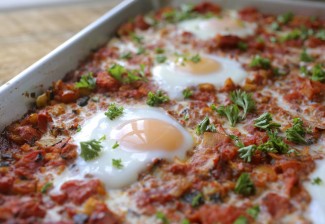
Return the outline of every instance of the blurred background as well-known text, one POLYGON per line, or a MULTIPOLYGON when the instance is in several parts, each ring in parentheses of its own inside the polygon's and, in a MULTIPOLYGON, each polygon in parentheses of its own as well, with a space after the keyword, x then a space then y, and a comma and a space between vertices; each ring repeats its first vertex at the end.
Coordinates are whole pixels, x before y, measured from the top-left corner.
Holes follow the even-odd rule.
POLYGON ((0 80, 0 86, 6 82, 68 39, 90 23, 94 21, 106 12, 122 1, 120 0, 0 0, 0 80))

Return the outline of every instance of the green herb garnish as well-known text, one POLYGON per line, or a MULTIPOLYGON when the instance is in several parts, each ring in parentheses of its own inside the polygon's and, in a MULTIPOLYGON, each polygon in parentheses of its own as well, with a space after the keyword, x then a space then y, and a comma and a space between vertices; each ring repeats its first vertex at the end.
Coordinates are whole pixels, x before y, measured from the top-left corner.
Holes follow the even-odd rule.
POLYGON ((201 58, 199 54, 197 54, 189 58, 189 60, 195 63, 197 63, 201 61, 201 58))
POLYGON ((281 125, 277 123, 271 122, 273 121, 272 117, 270 113, 266 112, 267 113, 263 113, 261 116, 254 120, 254 124, 256 128, 257 127, 264 130, 270 130, 274 128, 279 128, 281 125))
POLYGON ((115 167, 117 169, 122 169, 124 167, 122 163, 122 160, 120 159, 112 159, 112 163, 113 167, 115 167))
POLYGON ((115 149, 119 147, 119 143, 116 141, 112 147, 112 149, 115 149))
POLYGON ((320 64, 317 64, 312 68, 311 73, 311 80, 316 81, 324 82, 325 80, 325 71, 324 67, 320 64))
POLYGON ((247 215, 248 214, 255 219, 257 218, 260 212, 260 207, 257 205, 254 206, 246 210, 247 215))
POLYGON ((207 116, 197 125, 196 130, 196 134, 200 135, 204 133, 205 132, 216 132, 216 128, 215 128, 214 124, 211 124, 210 121, 209 117, 207 116))
POLYGON ((136 33, 132 33, 131 36, 132 40, 138 44, 142 44, 142 42, 144 38, 135 34, 136 33))
POLYGON ((181 222, 181 224, 190 224, 190 221, 187 219, 183 219, 181 222))
POLYGON ((168 58, 164 55, 157 55, 156 58, 156 62, 159 63, 164 63, 167 59, 168 58))
POLYGON ((132 53, 130 52, 125 52, 121 54, 120 58, 123 59, 131 59, 132 57, 132 53))
POLYGON ((203 194, 200 192, 194 196, 191 202, 191 206, 193 207, 197 207, 202 204, 203 200, 203 194))
POLYGON ((255 152, 257 148, 256 145, 248 145, 250 146, 242 147, 238 150, 239 154, 239 157, 243 159, 246 162, 251 162, 252 157, 255 152))
POLYGON ((280 15, 277 17, 277 21, 282 24, 287 24, 294 18, 294 14, 291 12, 287 12, 287 13, 280 15))
POLYGON ((245 51, 249 48, 248 47, 247 43, 241 41, 241 42, 238 43, 237 46, 241 51, 245 51))
POLYGON ((305 128, 301 119, 299 118, 294 118, 293 121, 293 126, 290 128, 286 130, 286 136, 287 140, 288 140, 295 143, 300 144, 307 144, 307 142, 304 137, 307 132, 305 128))
POLYGON ((289 152, 289 147, 283 140, 283 138, 277 135, 277 131, 268 131, 268 135, 269 139, 268 141, 258 146, 258 150, 266 152, 270 152, 277 153, 285 154, 289 152))
POLYGON ((162 48, 156 48, 155 51, 155 53, 160 54, 162 54, 166 51, 162 48))
POLYGON ((141 70, 135 70, 129 71, 127 70, 122 66, 118 64, 113 64, 108 70, 108 71, 112 77, 119 81, 119 82, 128 84, 143 79, 143 77, 139 77, 138 75, 135 74, 140 73, 141 75, 141 70))
POLYGON ((317 177, 313 179, 312 182, 313 185, 321 185, 323 181, 322 180, 321 178, 317 177))
POLYGON ((264 58, 258 55, 256 55, 252 60, 249 66, 255 68, 269 69, 271 67, 271 63, 269 59, 268 58, 264 58))
POLYGON ((75 87, 78 88, 83 88, 92 89, 96 88, 96 80, 93 76, 92 73, 88 73, 87 75, 82 75, 80 81, 75 83, 75 87))
POLYGON ((184 97, 184 99, 188 99, 189 98, 193 95, 193 91, 188 88, 187 88, 183 90, 182 93, 184 97))
POLYGON ((108 109, 105 113, 106 116, 111 120, 113 120, 118 117, 122 115, 123 113, 124 108, 121 106, 122 107, 118 107, 115 103, 111 103, 108 107, 108 109))
POLYGON ((235 192, 244 196, 249 196, 255 194, 255 188, 254 184, 250 178, 249 174, 247 173, 242 173, 238 179, 237 180, 235 188, 235 192))
POLYGON ((319 30, 315 35, 315 37, 321 39, 321 40, 325 40, 325 29, 321 29, 323 30, 319 30))
POLYGON ((155 93, 154 93, 150 91, 148 94, 146 102, 149 106, 157 106, 161 104, 169 101, 169 97, 160 90, 159 90, 155 93))
POLYGON ((99 152, 101 151, 102 147, 101 142, 98 140, 93 140, 95 139, 83 142, 80 142, 81 152, 80 156, 86 161, 92 160, 93 159, 99 156, 99 152))
POLYGON ((44 184, 41 189, 41 193, 44 194, 48 191, 48 189, 52 187, 53 185, 53 183, 52 182, 48 182, 44 184))
POLYGON ((169 221, 164 213, 160 212, 157 212, 156 214, 156 218, 162 222, 164 224, 169 224, 169 221))
POLYGON ((247 113, 253 111, 255 108, 255 103, 252 97, 252 94, 246 92, 241 90, 238 90, 231 92, 231 94, 230 94, 232 102, 236 104, 236 105, 240 107, 244 110, 244 114, 242 115, 242 119, 244 119, 246 117, 247 113))
POLYGON ((300 60, 304 62, 311 62, 315 59, 313 57, 309 55, 306 51, 306 49, 303 49, 303 50, 300 55, 300 60))
POLYGON ((226 116, 228 120, 229 121, 231 126, 234 127, 239 120, 240 120, 239 113, 239 109, 237 105, 231 104, 232 105, 225 106, 221 106, 217 108, 216 109, 215 105, 211 105, 211 108, 217 112, 220 116, 226 116))
POLYGON ((235 220, 233 224, 248 224, 248 221, 246 217, 242 216, 239 217, 235 220))

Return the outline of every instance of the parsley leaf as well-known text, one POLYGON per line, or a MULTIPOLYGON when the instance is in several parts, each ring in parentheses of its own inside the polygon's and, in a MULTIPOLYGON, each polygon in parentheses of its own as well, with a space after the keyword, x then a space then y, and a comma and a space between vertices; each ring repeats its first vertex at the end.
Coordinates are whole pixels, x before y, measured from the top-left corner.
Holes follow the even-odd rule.
POLYGON ((264 130, 269 130, 273 128, 279 128, 281 125, 277 123, 272 122, 272 117, 270 113, 266 112, 267 113, 263 113, 261 116, 254 120, 254 124, 256 128, 257 127, 264 130))
POLYGON ((231 95, 231 101, 244 110, 244 114, 242 115, 242 119, 244 119, 246 117, 247 113, 253 111, 255 108, 255 103, 252 97, 252 94, 246 92, 241 90, 237 90, 232 92, 231 91, 230 97, 231 95))
POLYGON ((315 59, 313 57, 309 55, 306 51, 306 49, 303 49, 303 50, 300 55, 300 60, 304 62, 311 62, 315 59))
POLYGON ((271 67, 271 63, 269 59, 268 58, 264 58, 258 55, 256 55, 252 60, 250 64, 249 65, 250 67, 255 68, 269 69, 271 67))
POLYGON ((82 126, 78 125, 76 131, 76 132, 80 132, 81 131, 81 127, 82 126))
POLYGON ((146 49, 143 47, 139 47, 137 53, 135 54, 140 55, 146 52, 146 49))
POLYGON ((246 147, 245 146, 241 140, 240 140, 238 136, 234 135, 229 135, 229 137, 233 140, 235 145, 240 148, 246 147))
POLYGON ((234 127, 239 120, 240 120, 239 115, 239 109, 237 105, 231 104, 232 105, 225 106, 221 106, 217 108, 216 109, 215 105, 211 105, 211 109, 215 110, 220 116, 226 116, 228 120, 229 121, 231 126, 234 127))
POLYGON ((106 116, 111 120, 113 120, 118 117, 122 115, 123 113, 124 108, 121 106, 122 107, 118 107, 115 103, 111 103, 108 107, 108 109, 105 113, 106 116))
POLYGON ((207 116, 197 125, 196 130, 196 134, 200 135, 204 133, 205 132, 216 132, 216 128, 215 128, 214 124, 211 124, 208 116, 207 116))
POLYGON ((324 68, 321 64, 317 64, 312 68, 311 73, 311 80, 316 81, 324 82, 325 80, 325 72, 324 68))
POLYGON ((124 167, 122 163, 122 160, 120 159, 112 159, 112 163, 113 167, 115 167, 117 169, 122 169, 124 167))
POLYGON ((255 219, 258 217, 260 210, 259 206, 257 205, 254 206, 246 210, 247 215, 248 214, 255 219))
POLYGON ((251 159, 253 155, 257 148, 256 145, 248 145, 250 146, 242 147, 238 150, 239 153, 239 157, 243 159, 244 159, 245 162, 251 162, 251 159))
POLYGON ((289 146, 283 141, 282 137, 281 137, 277 135, 277 131, 268 131, 269 140, 266 142, 258 146, 258 150, 264 151, 267 152, 271 152, 284 154, 288 153, 289 149, 289 146))
POLYGON ((279 31, 280 30, 280 26, 279 23, 275 22, 273 22, 270 27, 273 31, 279 31))
POLYGON ((312 182, 313 185, 321 185, 323 181, 322 180, 321 178, 317 177, 313 179, 312 182))
POLYGON ((199 54, 197 54, 193 56, 188 59, 195 63, 197 63, 201 61, 201 58, 199 54))
POLYGON ((99 156, 99 152, 101 151, 102 147, 101 142, 98 140, 93 140, 95 139, 83 142, 80 142, 81 152, 80 156, 86 161, 92 160, 93 159, 99 156))
POLYGON ((118 64, 113 64, 108 70, 108 71, 112 77, 121 82, 122 82, 122 76, 125 72, 126 74, 126 69, 122 66, 118 64))
POLYGON ((154 93, 150 91, 148 94, 146 102, 149 106, 157 106, 161 104, 169 101, 169 97, 160 90, 159 90, 155 93, 154 93))
POLYGON ((182 224, 190 224, 190 221, 187 219, 183 219, 181 223, 182 224))
POLYGON ((167 59, 168 58, 164 55, 157 55, 156 58, 156 62, 159 63, 164 63, 167 59))
POLYGON ((235 188, 235 192, 244 196, 249 196, 255 194, 255 188, 254 184, 250 178, 249 174, 247 173, 242 173, 238 179, 237 180, 235 188))
POLYGON ((293 121, 293 126, 290 128, 286 130, 286 136, 287 140, 288 140, 295 143, 300 144, 307 144, 307 142, 304 138, 307 131, 306 130, 301 119, 299 118, 294 118, 293 121))
POLYGON ((277 17, 277 21, 282 24, 287 24, 294 18, 294 14, 291 12, 287 12, 287 13, 280 15, 277 17))
POLYGON ((75 87, 77 88, 81 88, 94 89, 96 86, 96 80, 93 76, 92 73, 88 73, 87 75, 82 75, 80 81, 75 83, 75 87))
POLYGON ((188 88, 187 88, 183 90, 182 93, 184 97, 184 99, 186 99, 190 98, 193 94, 192 90, 191 90, 188 88))
POLYGON ((321 29, 323 30, 319 30, 315 35, 315 37, 321 39, 321 40, 325 40, 325 29, 321 29))
POLYGON ((167 21, 173 23, 179 22, 185 20, 192 18, 198 17, 201 15, 199 14, 193 10, 195 8, 191 5, 187 4, 188 5, 184 5, 179 9, 175 9, 172 11, 167 12, 163 14, 163 18, 167 21))
POLYGON ((156 218, 162 222, 164 224, 169 224, 170 223, 165 214, 161 212, 157 212, 156 214, 156 218))
POLYGON ((155 49, 155 53, 160 54, 164 53, 166 51, 162 48, 159 48, 159 47, 155 49))
POLYGON ((292 30, 292 31, 288 33, 283 36, 280 37, 280 41, 282 42, 290 40, 295 40, 300 38, 302 33, 301 32, 299 29, 296 29, 292 30))
POLYGON ((108 71, 112 77, 119 81, 119 82, 128 84, 143 79, 143 77, 138 77, 140 76, 136 75, 137 73, 141 74, 143 69, 142 67, 140 71, 139 70, 135 70, 129 71, 127 70, 122 66, 118 64, 113 64, 108 70, 108 71))
POLYGON ((139 36, 134 33, 131 33, 131 36, 132 40, 138 44, 142 44, 143 38, 144 37, 139 36))
POLYGON ((125 52, 121 54, 120 58, 123 59, 131 59, 132 57, 132 53, 130 52, 125 52))
POLYGON ((112 147, 112 149, 115 149, 119 147, 119 143, 116 141, 112 147))
POLYGON ((248 224, 248 221, 246 217, 242 216, 239 217, 235 220, 233 224, 248 224))
POLYGON ((49 188, 53 187, 53 183, 52 182, 48 182, 44 184, 41 189, 41 193, 44 194, 48 191, 49 188))
POLYGON ((237 46, 241 51, 245 51, 249 48, 248 47, 247 43, 241 41, 241 42, 238 43, 237 46))
POLYGON ((200 192, 196 194, 193 198, 191 202, 191 206, 193 207, 197 207, 202 204, 204 203, 203 194, 200 192))

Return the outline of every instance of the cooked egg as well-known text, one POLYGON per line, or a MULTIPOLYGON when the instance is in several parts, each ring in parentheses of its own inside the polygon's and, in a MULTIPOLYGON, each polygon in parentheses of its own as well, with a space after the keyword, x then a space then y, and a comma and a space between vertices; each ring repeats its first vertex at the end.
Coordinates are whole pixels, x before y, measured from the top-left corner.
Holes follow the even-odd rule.
POLYGON ((238 84, 242 84, 248 75, 238 62, 229 58, 209 55, 202 55, 201 60, 194 62, 190 60, 183 61, 179 60, 176 61, 172 59, 163 64, 155 65, 152 70, 153 78, 162 89, 167 92, 170 98, 175 99, 182 99, 182 91, 187 87, 204 83, 210 83, 217 87, 222 87, 227 79, 231 78, 234 83, 238 84))
POLYGON ((245 37, 251 35, 253 35, 256 29, 256 24, 244 22, 236 18, 228 17, 222 18, 208 18, 210 19, 202 18, 198 18, 184 21, 178 24, 178 26, 181 30, 189 32, 193 34, 198 38, 204 40, 214 38, 217 34, 222 35, 235 35, 241 37, 245 37))
POLYGON ((135 107, 131 108, 124 108, 123 115, 113 120, 108 119, 102 111, 96 114, 83 125, 80 132, 73 136, 74 143, 79 146, 81 142, 92 140, 101 138, 102 149, 99 156, 89 161, 85 161, 80 155, 76 160, 75 165, 68 169, 61 175, 56 178, 54 186, 58 187, 66 181, 73 179, 84 179, 85 175, 100 179, 109 188, 122 188, 136 181, 141 172, 156 159, 165 159, 171 161, 175 158, 184 159, 187 150, 191 149, 193 142, 191 134, 187 131, 175 120, 162 110, 144 107, 139 108, 135 107), (121 168, 113 165, 113 159, 120 161, 121 168), (118 143, 119 147, 112 147, 118 143))

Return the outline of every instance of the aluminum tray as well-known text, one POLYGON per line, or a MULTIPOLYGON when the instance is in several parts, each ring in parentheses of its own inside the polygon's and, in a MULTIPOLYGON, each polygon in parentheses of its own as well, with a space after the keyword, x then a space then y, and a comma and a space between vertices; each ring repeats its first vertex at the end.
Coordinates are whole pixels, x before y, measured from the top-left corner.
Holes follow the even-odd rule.
MULTIPOLYGON (((27 112, 35 98, 25 96, 33 92, 36 96, 48 88, 53 81, 63 78, 66 73, 76 68, 79 62, 87 56, 91 50, 95 49, 104 44, 113 36, 119 25, 138 14, 147 12, 165 5, 177 5, 190 2, 197 3, 201 1, 195 0, 191 1, 181 0, 125 0, 117 6, 81 31, 63 44, 2 86, 0 88, 0 132, 5 126, 18 119, 27 112)), ((265 13, 276 14, 282 13, 289 11, 303 15, 314 15, 325 19, 325 3, 315 2, 284 0, 213 0, 225 8, 232 8, 236 9, 247 6, 253 6, 265 13)))

